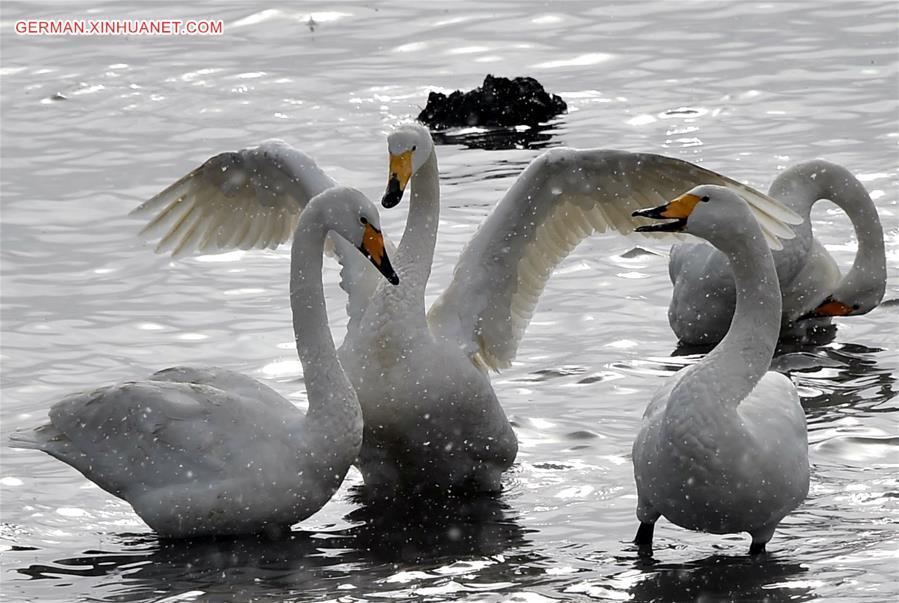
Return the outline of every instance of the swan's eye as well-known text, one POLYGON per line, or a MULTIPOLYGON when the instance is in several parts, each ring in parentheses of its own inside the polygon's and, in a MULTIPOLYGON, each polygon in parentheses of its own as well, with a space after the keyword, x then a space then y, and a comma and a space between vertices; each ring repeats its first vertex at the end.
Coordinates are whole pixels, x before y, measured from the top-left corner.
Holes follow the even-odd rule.
POLYGON ((416 145, 414 145, 411 147, 411 151, 414 152, 416 149, 417 148, 416 145))
POLYGON ((360 219, 361 224, 366 225, 368 224, 368 219, 367 221, 366 217, 362 216, 360 219))
POLYGON ((701 197, 700 201, 704 202, 708 202, 710 199, 710 197, 706 195, 706 196, 701 197))

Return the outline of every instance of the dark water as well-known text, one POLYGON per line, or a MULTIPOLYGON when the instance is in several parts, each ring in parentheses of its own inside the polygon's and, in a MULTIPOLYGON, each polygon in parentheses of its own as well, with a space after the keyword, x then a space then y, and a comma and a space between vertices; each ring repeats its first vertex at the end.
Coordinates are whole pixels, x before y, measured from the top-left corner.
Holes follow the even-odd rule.
MULTIPOLYGON (((641 560, 632 546, 635 494, 629 452, 644 406, 662 380, 696 356, 672 356, 676 342, 665 321, 669 287, 664 246, 633 254, 637 241, 609 235, 588 240, 567 259, 547 288, 513 367, 493 379, 522 445, 502 498, 427 509, 372 509, 354 501, 355 470, 334 500, 281 543, 250 541, 159 542, 124 503, 107 495, 63 464, 35 452, 2 449, 2 597, 11 601, 341 601, 760 600, 886 601, 898 597, 899 441, 896 377, 899 369, 899 160, 899 54, 899 4, 884 2, 704 2, 371 4, 309 3, 290 9, 167 6, 2 4, 2 433, 40 421, 52 401, 70 392, 184 363, 227 366, 256 376, 303 405, 305 394, 292 342, 287 294, 288 251, 240 253, 170 262, 139 241, 127 211, 211 155, 278 136, 313 155, 338 180, 378 197, 386 174, 385 131, 423 106, 429 89, 473 88, 486 74, 534 76, 567 101, 571 111, 542 130, 504 138, 502 151, 486 132, 454 133, 438 148, 444 202, 431 295, 443 290, 461 247, 515 176, 543 148, 565 145, 654 151, 684 157, 764 188, 785 165, 818 156, 844 164, 858 174, 878 204, 887 237, 889 302, 866 316, 840 320, 833 342, 787 351, 775 361, 799 386, 809 421, 813 473, 810 497, 779 529, 764 563, 746 558, 747 537, 692 534, 661 521, 653 560, 641 560), (226 35, 212 38, 21 38, 11 32, 17 18, 223 18, 226 35)), ((814 214, 816 234, 846 268, 855 250, 847 219, 824 203, 814 214)), ((334 264, 325 274, 335 335, 342 338, 344 321, 334 264)), ((384 214, 385 230, 399 235, 404 208, 384 214)))

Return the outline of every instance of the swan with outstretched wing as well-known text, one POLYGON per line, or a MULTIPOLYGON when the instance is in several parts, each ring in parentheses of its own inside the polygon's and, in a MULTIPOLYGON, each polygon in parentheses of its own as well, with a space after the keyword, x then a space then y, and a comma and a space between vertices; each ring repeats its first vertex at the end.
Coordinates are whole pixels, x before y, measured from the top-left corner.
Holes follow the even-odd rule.
MULTIPOLYGON (((776 247, 778 239, 793 236, 789 225, 801 219, 769 197, 735 181, 685 161, 658 155, 602 150, 553 149, 536 158, 517 179, 462 252, 451 283, 426 314, 425 291, 433 259, 439 215, 439 175, 434 144, 427 129, 413 124, 401 126, 387 138, 390 157, 388 185, 382 204, 392 207, 400 201, 408 185, 412 189, 406 229, 393 257, 401 285, 387 289, 372 279, 373 271, 363 264, 344 267, 344 287, 349 293, 352 318, 339 356, 355 387, 363 409, 365 432, 359 464, 368 487, 391 492, 398 488, 499 490, 501 473, 514 462, 518 442, 489 382, 488 369, 498 370, 511 364, 543 289, 556 265, 583 239, 594 232, 632 232, 642 221, 631 217, 632 210, 664 201, 702 182, 728 186, 746 198, 767 239, 776 247)), ((149 201, 139 211, 145 214, 163 212, 173 204, 213 203, 216 180, 203 184, 206 201, 187 193, 149 201)), ((254 186, 244 186, 230 202, 235 213, 226 220, 248 220, 262 203, 254 186)), ((215 231, 221 223, 220 213, 200 211, 197 228, 215 231)), ((277 206, 299 212, 302 205, 292 202, 299 194, 283 190, 277 206)), ((258 179, 276 173, 272 160, 252 174, 258 179)), ((170 230, 153 232, 176 242, 184 238, 170 230)), ((307 161, 302 169, 315 176, 307 161)), ((268 202, 271 187, 262 186, 268 202)), ((250 173, 235 179, 252 181, 250 173)), ((294 177, 303 170, 289 170, 294 177)))

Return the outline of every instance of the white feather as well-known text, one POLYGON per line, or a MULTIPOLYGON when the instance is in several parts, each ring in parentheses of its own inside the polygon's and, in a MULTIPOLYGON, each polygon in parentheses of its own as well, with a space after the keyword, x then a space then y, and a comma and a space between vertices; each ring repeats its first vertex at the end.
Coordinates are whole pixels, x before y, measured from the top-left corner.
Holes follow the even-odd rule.
POLYGON ((465 350, 475 343, 481 358, 491 368, 497 369, 510 365, 533 311, 533 305, 523 303, 519 298, 534 291, 541 292, 555 267, 586 235, 612 230, 628 234, 641 223, 641 219, 630 217, 634 210, 665 203, 698 184, 718 184, 739 192, 749 203, 755 215, 761 217, 769 244, 778 245, 777 238, 792 236, 788 224, 802 221, 795 214, 764 194, 714 172, 678 159, 655 155, 601 150, 552 149, 534 160, 512 186, 463 251, 450 285, 429 311, 429 322, 435 331, 455 341, 465 350), (520 320, 509 320, 513 307, 520 320))
MULTIPOLYGON (((273 249, 290 239, 302 209, 311 197, 337 184, 319 168, 311 157, 278 140, 268 140, 255 147, 216 155, 132 211, 131 215, 148 220, 139 235, 148 240, 159 239, 156 253, 172 252, 173 257, 183 257, 196 250, 205 253, 217 253, 235 249, 273 249)), ((353 318, 358 316, 381 278, 375 269, 353 248, 342 245, 338 257, 345 269, 341 287, 349 293, 348 308, 353 318)))

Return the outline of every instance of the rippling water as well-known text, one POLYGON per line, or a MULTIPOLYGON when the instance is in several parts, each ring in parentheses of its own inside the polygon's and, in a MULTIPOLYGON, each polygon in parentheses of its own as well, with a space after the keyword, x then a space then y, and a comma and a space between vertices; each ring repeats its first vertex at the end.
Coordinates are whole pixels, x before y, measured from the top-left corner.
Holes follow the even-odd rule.
MULTIPOLYGON (((386 181, 385 131, 420 110, 430 89, 473 88, 486 74, 534 76, 567 101, 571 111, 542 130, 519 135, 506 150, 490 150, 484 133, 451 136, 438 148, 444 200, 431 296, 447 283, 458 251, 523 166, 547 146, 611 147, 659 152, 694 160, 760 187, 791 163, 821 155, 857 172, 878 204, 887 236, 889 302, 866 316, 839 321, 833 342, 786 351, 774 361, 799 387, 809 420, 813 473, 810 497, 778 530, 764 562, 746 558, 747 538, 693 534, 660 521, 654 559, 641 561, 628 541, 635 533, 635 493, 629 451, 646 401, 667 376, 697 356, 679 356, 665 317, 670 290, 663 246, 634 254, 638 241, 615 236, 594 237, 579 247, 552 278, 513 366, 493 380, 522 444, 502 498, 432 509, 369 509, 354 500, 358 472, 321 512, 301 524, 286 544, 250 541, 159 542, 124 503, 104 493, 66 466, 34 451, 2 449, 2 592, 7 601, 94 601, 468 600, 533 602, 555 600, 890 600, 899 596, 896 580, 899 507, 896 377, 899 370, 899 183, 897 110, 899 10, 895 2, 655 2, 521 4, 496 2, 405 4, 318 3, 291 9, 148 7, 100 2, 86 10, 5 2, 2 18, 2 433, 39 422, 52 402, 66 393, 188 362, 227 366, 256 376, 302 405, 306 399, 292 342, 287 294, 287 249, 168 261, 137 240, 129 210, 211 155, 277 136, 312 154, 331 175, 376 197, 386 181), (15 19, 36 18, 223 18, 226 35, 212 38, 19 38, 12 33, 15 19)), ((814 213, 817 236, 846 267, 856 248, 846 218, 824 203, 814 213)), ((334 264, 325 274, 335 335, 342 337, 344 320, 334 264)), ((406 207, 384 214, 385 229, 399 237, 406 207)))

